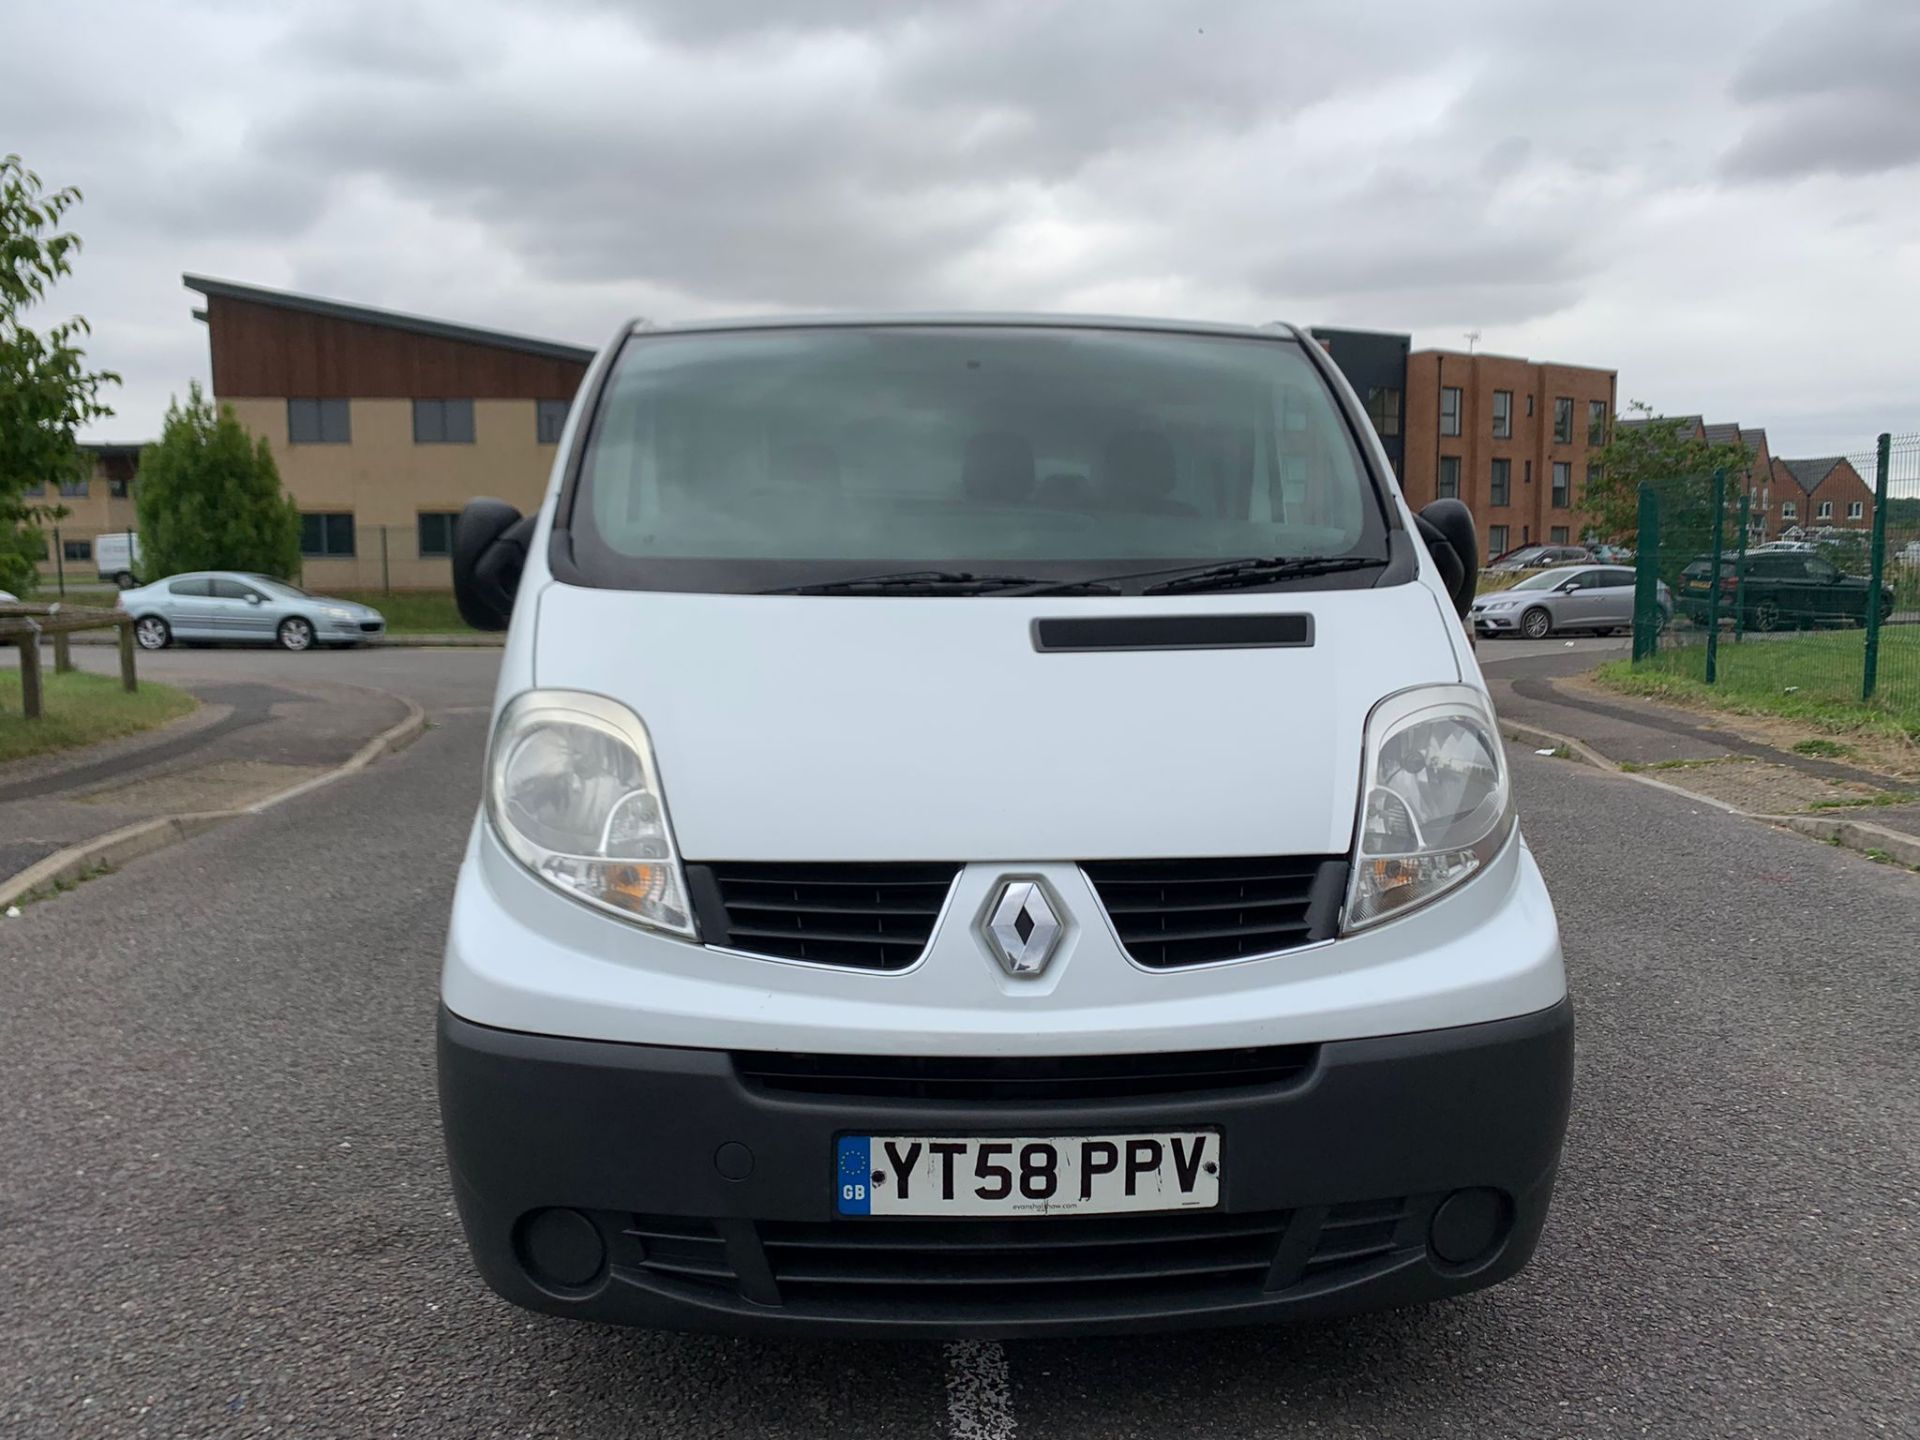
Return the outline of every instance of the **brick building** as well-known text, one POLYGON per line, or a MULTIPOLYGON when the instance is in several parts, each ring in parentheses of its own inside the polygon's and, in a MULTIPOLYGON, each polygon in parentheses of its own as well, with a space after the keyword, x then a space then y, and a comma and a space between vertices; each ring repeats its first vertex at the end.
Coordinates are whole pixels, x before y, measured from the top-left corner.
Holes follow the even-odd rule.
POLYGON ((1427 350, 1411 353, 1407 366, 1404 494, 1415 509, 1440 496, 1454 496, 1466 502, 1476 518, 1487 558, 1524 544, 1578 542, 1583 528, 1578 507, 1595 451, 1605 442, 1616 407, 1617 374, 1611 370, 1539 362, 1499 355, 1427 350))
POLYGON ((1794 527, 1815 528, 1830 526, 1845 529, 1864 529, 1873 523, 1874 491, 1847 458, 1837 456, 1808 459, 1772 459, 1773 494, 1778 503, 1778 526, 1781 531, 1794 527))

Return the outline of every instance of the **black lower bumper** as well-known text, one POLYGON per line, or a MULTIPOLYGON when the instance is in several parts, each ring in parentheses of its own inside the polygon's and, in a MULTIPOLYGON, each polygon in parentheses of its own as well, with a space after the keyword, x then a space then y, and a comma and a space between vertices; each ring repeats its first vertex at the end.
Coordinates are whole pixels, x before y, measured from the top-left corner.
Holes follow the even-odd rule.
POLYGON ((941 1092, 910 1062, 859 1065, 857 1079, 789 1081, 723 1052, 541 1037, 480 1027, 441 1011, 438 1068, 443 1121, 460 1212, 480 1272, 500 1295, 532 1309, 584 1319, 678 1329, 941 1337, 1110 1332, 1280 1320, 1416 1303, 1493 1284, 1526 1265, 1545 1219, 1571 1095, 1572 1014, 1566 1003, 1530 1016, 1453 1029, 1289 1049, 1290 1064, 1223 1081, 1217 1065, 1191 1089, 1168 1088, 1166 1057, 1156 1057, 1151 1080, 1129 1095, 1124 1065, 1056 1100, 998 1061, 1010 1098, 995 1096, 991 1079, 941 1092), (834 1216, 834 1139, 839 1133, 1057 1135, 1203 1127, 1222 1132, 1222 1205, 1213 1212, 981 1221, 847 1220, 834 1216))

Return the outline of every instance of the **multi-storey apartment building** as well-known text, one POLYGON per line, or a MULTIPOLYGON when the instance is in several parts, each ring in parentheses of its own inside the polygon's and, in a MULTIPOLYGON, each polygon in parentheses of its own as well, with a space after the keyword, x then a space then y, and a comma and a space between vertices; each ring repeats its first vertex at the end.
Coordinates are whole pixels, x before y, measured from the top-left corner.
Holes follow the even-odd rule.
POLYGON ((1524 544, 1578 542, 1583 530, 1579 504, 1599 447, 1605 443, 1617 403, 1617 374, 1612 370, 1532 361, 1516 357, 1424 349, 1408 356, 1403 491, 1416 508, 1440 496, 1454 496, 1466 502, 1479 524, 1482 543, 1489 558, 1524 544))

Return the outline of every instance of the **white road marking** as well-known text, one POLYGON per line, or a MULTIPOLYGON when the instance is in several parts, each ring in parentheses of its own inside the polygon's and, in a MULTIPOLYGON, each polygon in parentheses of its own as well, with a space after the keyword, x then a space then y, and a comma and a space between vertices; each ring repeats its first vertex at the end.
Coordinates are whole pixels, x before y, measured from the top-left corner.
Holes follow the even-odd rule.
POLYGON ((1010 1440, 1016 1433, 1008 1363, 1004 1349, 997 1341, 955 1341, 944 1346, 947 1365, 948 1433, 952 1440, 1010 1440))

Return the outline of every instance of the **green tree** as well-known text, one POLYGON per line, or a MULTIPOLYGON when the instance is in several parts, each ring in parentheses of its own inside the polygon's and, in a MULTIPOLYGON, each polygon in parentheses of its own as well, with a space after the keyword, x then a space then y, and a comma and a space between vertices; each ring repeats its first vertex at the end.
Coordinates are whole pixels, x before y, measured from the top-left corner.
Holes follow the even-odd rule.
POLYGON ((155 576, 200 569, 233 569, 289 578, 299 566, 299 515, 293 501, 285 494, 266 440, 251 438, 227 406, 216 408, 195 383, 184 406, 176 399, 169 407, 159 440, 142 451, 137 492, 137 510, 145 572, 155 576))
POLYGON ((1609 542, 1631 544, 1637 532, 1640 485, 1649 482, 1678 509, 1711 515, 1712 476, 1717 468, 1725 470, 1730 512, 1737 512, 1738 496, 1747 482, 1751 456, 1740 442, 1711 443, 1695 434, 1687 421, 1654 416, 1649 406, 1636 400, 1628 405, 1631 418, 1614 424, 1606 443, 1592 455, 1596 471, 1582 493, 1581 508, 1595 537, 1609 542))
POLYGON ((55 281, 71 272, 71 257, 80 251, 80 237, 60 228, 64 214, 82 199, 74 187, 50 192, 15 153, 0 158, 0 587, 25 595, 38 583, 32 558, 41 550, 41 526, 69 513, 57 504, 28 503, 30 487, 57 496, 60 482, 85 475, 87 462, 75 436, 81 426, 114 413, 99 397, 101 391, 121 378, 110 371, 88 371, 79 341, 91 332, 84 318, 75 316, 40 333, 24 322, 23 313, 44 299, 55 281))
POLYGON ((1722 527, 1723 546, 1730 555, 1739 544, 1739 498, 1744 488, 1758 485, 1760 477, 1749 477, 1751 457, 1741 442, 1712 443, 1697 435, 1688 421, 1654 416, 1649 406, 1636 400, 1628 405, 1629 419, 1615 422, 1605 444, 1593 453, 1594 471, 1579 501, 1590 535, 1599 541, 1637 546, 1640 487, 1649 486, 1658 498, 1660 519, 1660 575, 1672 585, 1688 562, 1710 551, 1713 531, 1713 475, 1717 469, 1725 471, 1725 511, 1722 527))

